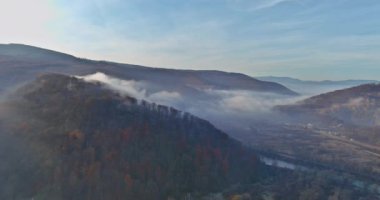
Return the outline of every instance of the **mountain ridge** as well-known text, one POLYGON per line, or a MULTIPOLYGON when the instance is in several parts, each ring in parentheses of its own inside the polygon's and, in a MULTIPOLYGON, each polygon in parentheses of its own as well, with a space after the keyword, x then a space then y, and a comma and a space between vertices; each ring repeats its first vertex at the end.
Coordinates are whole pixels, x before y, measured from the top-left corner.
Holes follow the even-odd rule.
POLYGON ((275 80, 276 79, 280 79, 292 81, 297 82, 303 82, 312 84, 327 83, 325 84, 334 83, 341 83, 343 84, 349 82, 362 82, 364 83, 369 81, 378 82, 380 81, 376 80, 358 79, 352 79, 334 80, 307 80, 296 78, 284 76, 257 76, 254 78, 260 79, 266 80, 264 79, 271 79, 275 80))
MULTIPOLYGON (((184 79, 188 76, 205 84, 216 87, 218 89, 244 89, 258 91, 262 91, 278 93, 286 95, 296 95, 298 94, 279 84, 265 81, 261 81, 245 74, 233 72, 227 72, 216 70, 188 70, 146 67, 146 66, 117 63, 106 61, 96 61, 74 57, 74 56, 56 51, 20 44, 0 45, 0 67, 3 68, 10 65, 16 68, 21 68, 30 72, 23 72, 35 75, 39 73, 27 68, 34 65, 46 68, 38 72, 49 72, 66 73, 76 75, 84 75, 94 73, 99 71, 121 78, 127 79, 148 80, 152 77, 157 76, 161 76, 166 79, 173 79, 173 82, 177 82, 185 85, 184 79), (229 78, 228 83, 226 80, 220 81, 215 78, 211 79, 206 76, 217 76, 229 78), (181 79, 174 79, 168 76, 177 76, 181 79), (153 73, 150 77, 145 73, 153 73), (130 72, 129 76, 126 72, 130 72)), ((30 76, 26 75, 22 79, 30 76)))

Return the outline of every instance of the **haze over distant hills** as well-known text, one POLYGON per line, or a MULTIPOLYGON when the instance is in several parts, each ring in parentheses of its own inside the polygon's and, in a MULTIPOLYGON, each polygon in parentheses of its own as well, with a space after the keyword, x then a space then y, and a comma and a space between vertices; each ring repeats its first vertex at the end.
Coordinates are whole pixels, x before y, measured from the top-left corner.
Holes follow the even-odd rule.
POLYGON ((257 79, 265 81, 275 82, 283 85, 299 93, 306 95, 314 95, 332 91, 347 88, 370 83, 376 83, 380 81, 372 80, 347 80, 335 81, 331 80, 317 81, 311 81, 303 80, 287 77, 264 76, 262 77, 256 77, 257 79))

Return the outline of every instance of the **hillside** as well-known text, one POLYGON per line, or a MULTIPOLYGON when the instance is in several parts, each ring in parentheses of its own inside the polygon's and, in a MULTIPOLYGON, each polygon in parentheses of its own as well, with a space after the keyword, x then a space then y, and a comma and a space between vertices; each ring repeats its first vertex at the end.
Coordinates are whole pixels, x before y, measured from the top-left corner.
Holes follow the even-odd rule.
POLYGON ((267 92, 288 95, 296 95, 296 93, 277 83, 261 81, 243 74, 208 70, 179 70, 147 67, 102 61, 95 61, 77 58, 67 54, 40 48, 18 44, 0 44, 0 92, 12 85, 16 85, 27 80, 32 80, 34 76, 44 72, 48 72, 63 73, 75 75, 85 75, 100 72, 122 79, 148 82, 152 85, 147 92, 153 92, 160 90, 177 91, 189 96, 194 95, 201 95, 199 89, 237 90, 248 90, 260 92, 267 92))
POLYGON ((57 74, 49 74, 38 77, 35 81, 24 86, 11 95, 8 100, 0 106, 1 147, 3 152, 10 152, 2 161, 9 164, 0 168, 0 199, 7 199, 136 199, 154 199, 181 198, 187 195, 197 196, 215 192, 219 192, 236 184, 255 183, 263 173, 256 155, 206 121, 175 109, 142 101, 126 96, 122 96, 104 88, 98 83, 88 83, 76 78, 57 74))
POLYGON ((279 106, 279 109, 289 114, 302 114, 315 116, 322 119, 333 119, 348 124, 367 126, 380 126, 380 113, 379 109, 380 103, 380 84, 366 84, 351 88, 318 95, 299 102, 293 105, 279 106))

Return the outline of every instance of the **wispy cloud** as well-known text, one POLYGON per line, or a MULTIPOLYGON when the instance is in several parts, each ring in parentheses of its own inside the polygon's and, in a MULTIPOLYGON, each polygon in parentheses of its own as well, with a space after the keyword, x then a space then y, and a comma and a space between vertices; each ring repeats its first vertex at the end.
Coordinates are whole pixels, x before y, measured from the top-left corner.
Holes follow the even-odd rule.
POLYGON ((233 7, 231 8, 237 9, 243 11, 254 11, 271 8, 281 4, 284 3, 295 1, 298 1, 296 0, 227 0, 227 2, 233 7))
POLYGON ((255 7, 256 10, 262 9, 269 8, 276 6, 282 3, 290 2, 291 1, 296 1, 294 0, 267 0, 265 1, 264 1, 260 4, 255 7))
POLYGON ((139 81, 131 80, 125 80, 116 78, 105 74, 100 72, 96 72, 98 73, 91 74, 84 76, 78 76, 76 77, 89 82, 98 82, 103 83, 106 87, 119 93, 122 95, 126 95, 137 99, 138 100, 144 100, 153 102, 161 104, 175 106, 180 101, 182 101, 182 96, 177 92, 168 91, 164 90, 153 93, 149 93, 147 90, 149 89, 149 83, 139 81))

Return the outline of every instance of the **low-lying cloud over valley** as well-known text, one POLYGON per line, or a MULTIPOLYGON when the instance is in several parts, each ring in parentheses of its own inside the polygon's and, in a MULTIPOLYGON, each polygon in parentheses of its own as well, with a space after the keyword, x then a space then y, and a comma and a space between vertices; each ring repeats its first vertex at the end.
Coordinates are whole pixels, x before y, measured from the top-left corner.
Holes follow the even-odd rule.
POLYGON ((202 96, 202 98, 195 97, 191 94, 186 93, 186 91, 172 91, 162 90, 158 91, 153 89, 154 83, 145 81, 125 80, 110 76, 101 72, 79 77, 85 81, 94 82, 94 81, 103 83, 108 88, 114 90, 123 95, 127 95, 138 99, 173 107, 182 111, 188 112, 195 115, 210 121, 220 128, 224 129, 233 130, 237 128, 243 130, 248 130, 252 123, 258 121, 279 118, 272 110, 274 106, 294 103, 305 98, 305 96, 288 96, 271 93, 257 92, 246 90, 221 90, 209 88, 207 89, 197 89, 202 96))

